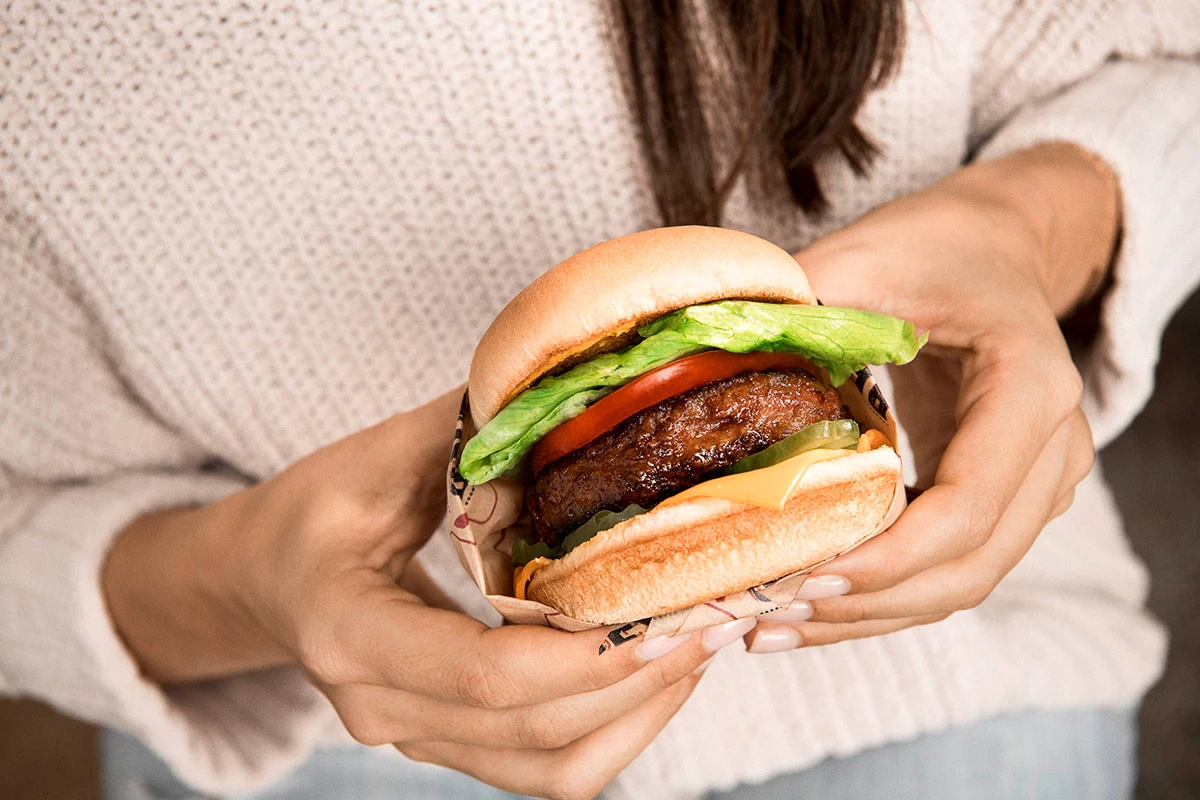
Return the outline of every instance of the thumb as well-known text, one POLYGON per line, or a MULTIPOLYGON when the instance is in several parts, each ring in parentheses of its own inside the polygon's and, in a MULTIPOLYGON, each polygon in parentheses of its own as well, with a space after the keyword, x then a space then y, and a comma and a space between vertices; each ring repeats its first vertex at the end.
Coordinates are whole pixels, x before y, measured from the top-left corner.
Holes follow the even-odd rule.
POLYGON ((420 562, 414 558, 408 558, 396 571, 399 577, 395 580, 401 589, 414 595, 429 606, 445 610, 466 613, 464 609, 441 588, 431 577, 420 562))
POLYGON ((346 454, 353 462, 348 465, 363 489, 373 494, 382 493, 387 494, 400 487, 415 487, 421 495, 443 498, 445 473, 450 457, 457 419, 465 387, 460 386, 421 406, 395 415, 344 440, 339 445, 345 445, 346 454))
POLYGON ((863 298, 865 278, 858 267, 870 258, 844 238, 835 233, 815 241, 804 249, 794 254, 795 259, 803 270, 816 297, 825 305, 861 308, 866 308, 863 298))

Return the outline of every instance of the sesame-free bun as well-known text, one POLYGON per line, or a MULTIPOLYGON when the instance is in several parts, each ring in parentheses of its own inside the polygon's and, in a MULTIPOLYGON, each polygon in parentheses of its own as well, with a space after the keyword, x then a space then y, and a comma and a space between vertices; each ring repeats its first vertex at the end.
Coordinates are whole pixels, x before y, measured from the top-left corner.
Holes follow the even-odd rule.
POLYGON ((787 252, 753 235, 719 228, 688 226, 649 230, 605 241, 556 265, 529 285, 500 312, 477 346, 468 375, 472 419, 477 431, 520 391, 568 360, 601 352, 638 326, 688 305, 726 299, 809 304, 816 302, 803 271, 787 252))
POLYGON ((563 557, 536 570, 527 589, 527 596, 578 620, 600 624, 621 624, 693 606, 811 567, 840 554, 875 532, 892 506, 901 477, 900 459, 892 448, 885 447, 811 465, 782 511, 721 499, 700 497, 661 505, 595 536, 563 557))

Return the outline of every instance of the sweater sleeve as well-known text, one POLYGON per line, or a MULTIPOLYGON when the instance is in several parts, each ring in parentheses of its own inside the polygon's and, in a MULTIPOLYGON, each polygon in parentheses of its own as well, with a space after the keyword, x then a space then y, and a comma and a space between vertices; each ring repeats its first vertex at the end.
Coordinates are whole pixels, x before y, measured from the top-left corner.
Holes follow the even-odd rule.
POLYGON ((209 466, 210 455, 154 417, 127 388, 105 352, 104 339, 34 229, 23 217, 8 213, 0 219, 0 693, 37 697, 72 715, 136 735, 157 751, 184 780, 208 791, 225 792, 265 781, 300 761, 329 717, 327 706, 294 669, 280 669, 167 691, 144 678, 110 622, 99 582, 100 567, 112 538, 135 518, 153 509, 210 502, 245 485, 244 478, 209 466))
POLYGON ((1084 405, 1099 448, 1114 439, 1142 409, 1152 393, 1162 333, 1174 313, 1200 283, 1200 229, 1195 210, 1200 207, 1200 68, 1194 57, 1200 50, 1200 8, 1191 3, 1166 2, 1159 4, 1126 4, 1099 12, 1087 3, 1088 17, 1075 22, 1079 35, 1024 40, 1020 30, 1038 28, 1025 19, 1017 32, 1001 28, 987 49, 979 80, 975 120, 979 159, 995 159, 1045 141, 1066 141, 1079 144, 1103 159, 1119 178, 1123 204, 1123 230, 1111 287, 1103 299, 1099 333, 1080 363, 1085 385, 1084 405))

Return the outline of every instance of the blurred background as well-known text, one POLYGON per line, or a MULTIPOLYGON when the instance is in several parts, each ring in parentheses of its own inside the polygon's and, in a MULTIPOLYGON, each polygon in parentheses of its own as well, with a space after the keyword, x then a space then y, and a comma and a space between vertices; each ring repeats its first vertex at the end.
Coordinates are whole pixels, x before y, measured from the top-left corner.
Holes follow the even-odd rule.
MULTIPOLYGON (((1166 333, 1155 395, 1146 410, 1123 436, 1099 455, 1101 464, 1113 486, 1134 547, 1149 567, 1153 579, 1149 607, 1169 626, 1172 636, 1166 673, 1147 698, 1141 714, 1140 769, 1137 800, 1179 800, 1200 798, 1200 628, 1195 617, 1200 605, 1200 423, 1195 418, 1200 411, 1200 293, 1180 310, 1166 333)), ((99 800, 95 730, 33 701, 0 700, 0 800, 99 800)))

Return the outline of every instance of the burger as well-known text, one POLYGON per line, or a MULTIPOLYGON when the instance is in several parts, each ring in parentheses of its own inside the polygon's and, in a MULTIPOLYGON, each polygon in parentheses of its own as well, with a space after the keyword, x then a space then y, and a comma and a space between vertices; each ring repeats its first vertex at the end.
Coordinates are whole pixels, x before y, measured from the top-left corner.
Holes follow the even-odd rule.
POLYGON ((586 623, 615 624, 653 617, 745 590, 825 561, 876 532, 902 486, 900 460, 880 415, 865 402, 854 380, 868 364, 907 363, 925 342, 910 323, 883 314, 819 305, 800 266, 787 252, 753 235, 724 229, 691 226, 649 230, 601 243, 556 265, 516 296, 497 316, 475 350, 467 391, 474 433, 462 447, 457 467, 464 482, 516 481, 524 491, 523 535, 512 547, 515 597, 539 602, 586 623))

